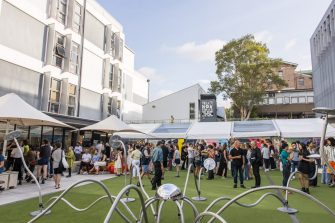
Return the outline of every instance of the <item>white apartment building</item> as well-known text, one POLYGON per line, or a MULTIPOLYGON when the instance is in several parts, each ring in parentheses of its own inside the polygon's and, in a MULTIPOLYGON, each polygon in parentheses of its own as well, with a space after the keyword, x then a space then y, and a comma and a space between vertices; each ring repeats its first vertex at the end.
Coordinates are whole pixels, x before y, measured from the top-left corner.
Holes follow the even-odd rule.
POLYGON ((64 122, 77 127, 81 127, 106 118, 109 114, 114 114, 125 120, 138 120, 142 118, 142 105, 147 103, 148 89, 147 77, 134 70, 134 52, 126 46, 122 25, 116 20, 101 6, 95 0, 87 0, 85 6, 85 0, 0 0, 0 28, 1 32, 0 39, 0 96, 10 92, 16 93, 33 106, 64 122))
POLYGON ((316 28, 310 39, 313 76, 314 93, 314 97, 315 107, 326 107, 335 108, 335 62, 334 58, 335 52, 335 0, 333 0, 330 5, 326 11, 319 24, 316 28))
POLYGON ((206 92, 198 83, 189 87, 152 101, 148 103, 143 106, 143 118, 142 122, 147 123, 166 123, 173 122, 177 123, 184 122, 195 122, 199 121, 200 117, 199 107, 201 94, 205 94, 206 92), (173 117, 171 120, 171 116, 173 117))

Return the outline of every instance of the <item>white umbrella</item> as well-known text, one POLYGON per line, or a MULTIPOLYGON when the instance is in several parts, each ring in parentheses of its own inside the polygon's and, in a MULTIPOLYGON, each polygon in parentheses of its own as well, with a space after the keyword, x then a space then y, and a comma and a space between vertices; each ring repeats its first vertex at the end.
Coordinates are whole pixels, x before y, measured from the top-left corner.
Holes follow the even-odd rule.
POLYGON ((114 115, 112 115, 107 118, 99 122, 83 128, 80 129, 86 131, 92 130, 90 131, 99 131, 114 134, 112 133, 119 132, 125 132, 144 133, 131 127, 119 119, 114 115))
MULTIPOLYGON (((30 105, 14 93, 10 93, 0 97, 0 122, 4 122, 7 123, 6 130, 6 134, 8 133, 8 129, 10 124, 14 125, 27 126, 52 126, 70 128, 74 129, 74 128, 51 117, 36 109, 30 105)), ((5 139, 3 150, 3 155, 5 154, 5 150, 7 142, 5 139)))

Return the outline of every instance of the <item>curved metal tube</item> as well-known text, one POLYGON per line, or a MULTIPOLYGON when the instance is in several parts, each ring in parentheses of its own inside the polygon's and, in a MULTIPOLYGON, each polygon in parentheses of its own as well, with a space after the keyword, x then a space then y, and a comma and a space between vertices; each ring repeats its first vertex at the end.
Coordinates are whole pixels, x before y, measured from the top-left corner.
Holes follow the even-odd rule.
MULTIPOLYGON (((316 159, 315 161, 315 171, 313 177, 309 178, 309 180, 314 180, 316 177, 318 173, 318 165, 316 159)), ((289 187, 292 177, 298 172, 299 172, 298 170, 293 172, 292 172, 289 177, 287 183, 286 187, 289 187)), ((288 201, 288 190, 286 190, 285 193, 285 199, 287 203, 288 201)))
POLYGON ((205 216, 212 216, 213 218, 214 219, 218 220, 222 223, 227 223, 221 216, 215 213, 206 211, 207 212, 203 212, 200 214, 195 218, 194 223, 196 223, 205 216))
MULTIPOLYGON (((185 196, 188 183, 189 177, 190 172, 192 167, 193 167, 193 164, 189 164, 187 175, 185 182, 183 193, 183 198, 185 196)), ((183 207, 183 202, 182 200, 181 207, 183 207)))
POLYGON ((25 169, 30 175, 33 179, 34 180, 37 187, 38 187, 39 199, 39 209, 42 210, 43 210, 44 206, 43 204, 43 200, 42 196, 41 187, 36 177, 35 176, 30 170, 25 161, 22 150, 16 138, 14 138, 15 143, 20 153, 21 159, 25 169))
MULTIPOLYGON (((272 196, 277 198, 284 206, 285 202, 275 193, 270 192, 263 195, 255 202, 251 204, 244 204, 237 201, 235 201, 235 205, 236 204, 243 207, 252 207, 256 206, 264 199, 268 196, 272 196)), ((220 197, 216 199, 204 210, 204 212, 208 211, 215 205, 219 202, 225 200, 231 200, 231 198, 227 197, 220 197)))
MULTIPOLYGON (((124 159, 126 167, 125 171, 126 171, 125 175, 124 173, 125 177, 125 186, 127 186, 127 172, 128 167, 127 162, 127 151, 124 144, 121 140, 118 140, 121 144, 123 148, 124 154, 124 159)), ((122 171, 122 166, 121 169, 122 171)))
MULTIPOLYGON (((288 190, 299 194, 304 196, 308 198, 316 203, 322 208, 334 217, 335 217, 335 212, 328 207, 317 199, 312 196, 301 191, 293 188, 280 186, 276 186, 272 185, 274 186, 268 186, 256 188, 249 190, 239 195, 232 199, 228 202, 221 208, 215 213, 220 214, 227 208, 238 200, 245 196, 254 192, 265 190, 274 189, 288 190)), ((209 222, 213 222, 214 218, 211 218, 209 222)))
POLYGON ((196 207, 193 203, 188 197, 184 197, 183 200, 191 206, 194 214, 194 217, 198 216, 199 213, 196 207))
POLYGON ((125 187, 120 191, 112 205, 112 206, 109 211, 104 221, 104 223, 108 223, 110 220, 114 211, 114 210, 118 210, 117 207, 117 205, 120 201, 123 195, 129 191, 127 190, 133 189, 137 192, 140 199, 142 208, 143 208, 143 212, 144 218, 146 223, 149 223, 146 210, 145 208, 145 204, 142 193, 141 192, 135 185, 129 185, 125 187))
MULTIPOLYGON (((80 212, 86 211, 96 204, 97 203, 102 200, 106 198, 109 198, 107 197, 109 196, 105 195, 101 197, 100 197, 97 199, 92 203, 88 206, 84 208, 79 208, 75 206, 70 202, 66 199, 62 197, 61 200, 70 207, 74 210, 80 212)), ((51 201, 55 200, 59 197, 53 197, 49 199, 46 203, 47 204, 51 201)))
MULTIPOLYGON (((144 208, 146 209, 155 202, 157 201, 157 205, 155 213, 156 213, 158 213, 159 199, 155 197, 153 197, 149 198, 145 203, 145 207, 144 208)), ((140 221, 138 222, 142 222, 143 218, 143 208, 142 206, 140 213, 140 221)), ((154 214, 155 219, 157 216, 158 215, 154 214)))
MULTIPOLYGON (((86 182, 91 182, 96 183, 103 188, 103 189, 107 195, 112 204, 113 204, 113 198, 106 186, 101 182, 93 179, 85 179, 75 183, 68 188, 60 194, 56 200, 55 200, 45 209, 38 215, 36 216, 27 223, 31 223, 34 222, 37 220, 41 217, 47 212, 64 197, 71 189, 80 184, 86 182)), ((124 215, 123 215, 119 209, 116 209, 117 213, 127 222, 132 222, 124 215)))
POLYGON ((156 222, 159 223, 160 223, 160 220, 162 209, 166 201, 167 200, 163 200, 161 204, 159 205, 157 217, 156 222))
POLYGON ((178 210, 179 213, 178 213, 180 216, 180 221, 181 223, 185 223, 184 215, 182 206, 181 205, 176 199, 174 202, 177 206, 178 210))
POLYGON ((196 174, 194 174, 194 178, 197 192, 199 198, 201 194, 200 183, 201 179, 201 175, 204 168, 202 166, 201 168, 198 175, 198 181, 197 178, 196 174))

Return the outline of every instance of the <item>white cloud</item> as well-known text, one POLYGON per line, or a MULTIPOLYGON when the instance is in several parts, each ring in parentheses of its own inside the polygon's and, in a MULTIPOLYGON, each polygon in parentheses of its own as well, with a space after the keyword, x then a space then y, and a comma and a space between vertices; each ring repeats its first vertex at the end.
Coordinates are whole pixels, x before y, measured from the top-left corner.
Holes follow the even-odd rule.
POLYGON ((165 80, 163 76, 164 75, 159 75, 156 70, 155 68, 149 67, 142 67, 138 69, 138 71, 147 77, 150 81, 151 82, 158 83, 156 84, 160 84, 164 82, 165 82, 165 80))
POLYGON ((163 46, 162 49, 165 51, 169 52, 173 52, 183 57, 191 59, 195 61, 214 61, 215 57, 215 52, 222 48, 223 46, 226 42, 222 40, 218 39, 214 39, 208 41, 204 43, 197 44, 196 42, 188 42, 176 47, 163 46))
POLYGON ((296 38, 289 40, 285 45, 284 49, 286 50, 284 51, 287 51, 291 49, 296 45, 297 41, 297 39, 296 38))
POLYGON ((160 98, 168 95, 173 93, 175 91, 168 89, 163 89, 159 91, 158 90, 157 97, 158 98, 160 98))
POLYGON ((263 31, 258 32, 254 34, 255 39, 260 42, 267 44, 268 44, 272 41, 273 37, 272 33, 267 30, 263 30, 263 31))

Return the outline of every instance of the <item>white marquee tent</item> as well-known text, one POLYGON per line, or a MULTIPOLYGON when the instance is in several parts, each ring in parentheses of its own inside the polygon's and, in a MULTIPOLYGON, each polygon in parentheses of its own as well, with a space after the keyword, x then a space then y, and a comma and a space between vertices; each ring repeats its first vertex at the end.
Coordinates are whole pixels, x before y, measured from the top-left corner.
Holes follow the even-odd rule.
MULTIPOLYGON (((189 125, 173 124, 141 124, 132 125, 130 126, 149 135, 133 133, 130 134, 120 133, 120 136, 127 138, 177 138, 200 139, 217 139, 240 138, 267 137, 299 138, 316 138, 321 137, 323 125, 323 120, 319 118, 313 118, 309 119, 286 119, 268 120, 246 121, 224 122, 197 122, 189 125)), ((329 125, 328 124, 327 132, 327 136, 335 136, 335 128, 329 125)))
POLYGON ((231 122, 197 122, 192 125, 187 133, 187 138, 192 139, 225 139, 230 138, 231 129, 233 123, 231 122))

